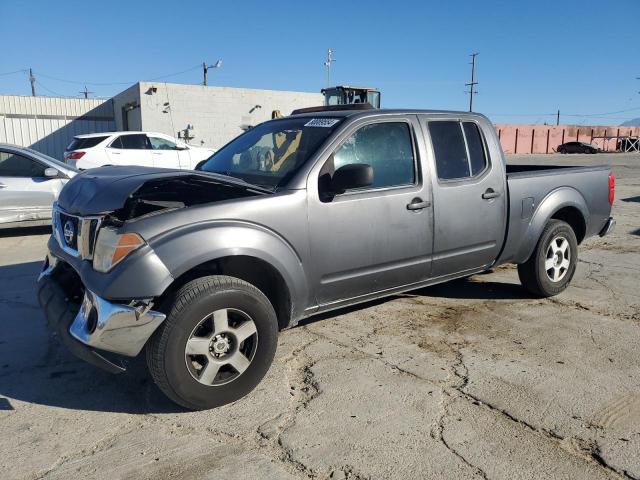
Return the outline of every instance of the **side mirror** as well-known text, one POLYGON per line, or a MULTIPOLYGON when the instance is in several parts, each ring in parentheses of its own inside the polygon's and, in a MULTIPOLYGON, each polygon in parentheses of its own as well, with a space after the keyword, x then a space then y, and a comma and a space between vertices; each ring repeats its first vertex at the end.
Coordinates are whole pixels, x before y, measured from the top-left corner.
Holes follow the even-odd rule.
POLYGON ((331 190, 336 193, 342 193, 347 190, 361 188, 369 186, 373 184, 373 168, 367 164, 349 164, 341 167, 335 171, 331 180, 331 190))
POLYGON ((176 144, 175 150, 181 151, 190 149, 189 148, 187 145, 176 144))
POLYGON ((54 178, 59 176, 59 172, 56 168, 50 167, 49 167, 44 170, 44 176, 48 178, 54 178))

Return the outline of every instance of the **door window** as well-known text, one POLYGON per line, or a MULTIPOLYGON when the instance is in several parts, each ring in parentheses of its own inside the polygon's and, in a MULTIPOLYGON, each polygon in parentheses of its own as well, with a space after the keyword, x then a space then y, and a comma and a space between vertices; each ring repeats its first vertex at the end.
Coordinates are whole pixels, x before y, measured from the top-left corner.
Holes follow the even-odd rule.
POLYGON ((486 169, 487 163, 485 144, 481 133, 477 125, 473 122, 442 121, 429 122, 429 130, 435 156, 437 173, 440 180, 450 180, 467 178, 477 175, 486 169))
POLYGON ((467 143, 469 154, 469 161, 471 169, 471 176, 474 176, 480 173, 486 168, 487 164, 484 141, 481 133, 477 124, 473 122, 463 122, 463 128, 467 143))
POLYGON ((111 143, 110 147, 118 149, 150 149, 149 141, 146 135, 142 134, 132 134, 128 135, 122 135, 117 138, 111 143))
POLYGON ((46 168, 43 164, 29 158, 13 153, 0 151, 0 177, 15 177, 38 178, 45 177, 44 172, 46 168))
POLYGON ((152 149, 155 150, 176 150, 177 146, 175 142, 162 138, 149 136, 148 138, 152 149))
POLYGON ((352 134, 335 152, 322 169, 322 173, 332 175, 335 170, 347 164, 369 164, 373 169, 373 183, 370 188, 377 188, 415 184, 415 162, 412 138, 409 125, 404 122, 384 122, 363 126, 352 134))

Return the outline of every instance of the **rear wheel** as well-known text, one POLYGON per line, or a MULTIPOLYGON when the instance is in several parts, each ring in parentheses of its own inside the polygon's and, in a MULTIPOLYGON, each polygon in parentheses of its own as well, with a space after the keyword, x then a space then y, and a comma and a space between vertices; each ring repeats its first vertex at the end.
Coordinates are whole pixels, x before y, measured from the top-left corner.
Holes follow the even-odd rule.
POLYGON ((172 401, 190 409, 206 409, 216 407, 238 400, 254 389, 269 369, 276 351, 278 324, 274 309, 262 292, 252 285, 237 278, 225 276, 208 276, 189 282, 178 291, 165 321, 155 333, 147 347, 147 362, 149 370, 156 384, 172 401))
POLYGON ((557 151, 561 154, 566 154, 567 152, 566 148, 561 148, 557 151))
POLYGON ((521 283, 529 291, 535 295, 545 297, 557 295, 566 289, 574 274, 577 263, 577 241, 573 229, 565 222, 558 220, 549 220, 542 233, 534 251, 531 256, 525 263, 518 265, 518 272, 521 283))

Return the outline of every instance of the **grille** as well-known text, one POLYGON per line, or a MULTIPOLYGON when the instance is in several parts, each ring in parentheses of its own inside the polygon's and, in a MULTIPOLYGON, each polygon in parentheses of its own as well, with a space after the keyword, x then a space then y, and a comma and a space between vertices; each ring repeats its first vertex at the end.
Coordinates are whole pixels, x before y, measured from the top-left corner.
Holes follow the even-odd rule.
POLYGON ((65 245, 70 248, 76 251, 78 250, 78 234, 79 218, 62 213, 60 213, 60 224, 62 228, 62 239, 65 245))
POLYGON ((54 204, 53 211, 53 232, 56 239, 61 248, 70 255, 84 259, 92 259, 97 235, 103 217, 95 216, 87 216, 83 217, 70 214, 61 209, 57 204, 54 204))

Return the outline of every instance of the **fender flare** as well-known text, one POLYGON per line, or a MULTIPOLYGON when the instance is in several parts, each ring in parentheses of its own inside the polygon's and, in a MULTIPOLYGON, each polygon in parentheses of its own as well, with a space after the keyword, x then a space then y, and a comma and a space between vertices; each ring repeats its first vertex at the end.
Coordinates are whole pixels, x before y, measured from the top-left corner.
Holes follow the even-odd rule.
POLYGON ((309 302, 309 291, 307 277, 299 254, 284 238, 275 232, 261 225, 242 221, 217 220, 194 224, 168 232, 150 240, 150 244, 160 259, 167 267, 173 278, 177 278, 195 267, 204 263, 225 257, 238 256, 248 256, 264 261, 278 271, 288 288, 292 306, 292 318, 299 317, 309 302))
POLYGON ((523 238, 523 242, 514 259, 514 263, 524 263, 532 254, 537 244, 544 227, 554 214, 564 208, 571 207, 577 209, 581 214, 586 226, 588 228, 590 216, 588 207, 586 201, 580 192, 574 188, 566 186, 562 186, 552 191, 540 202, 533 215, 523 238))

